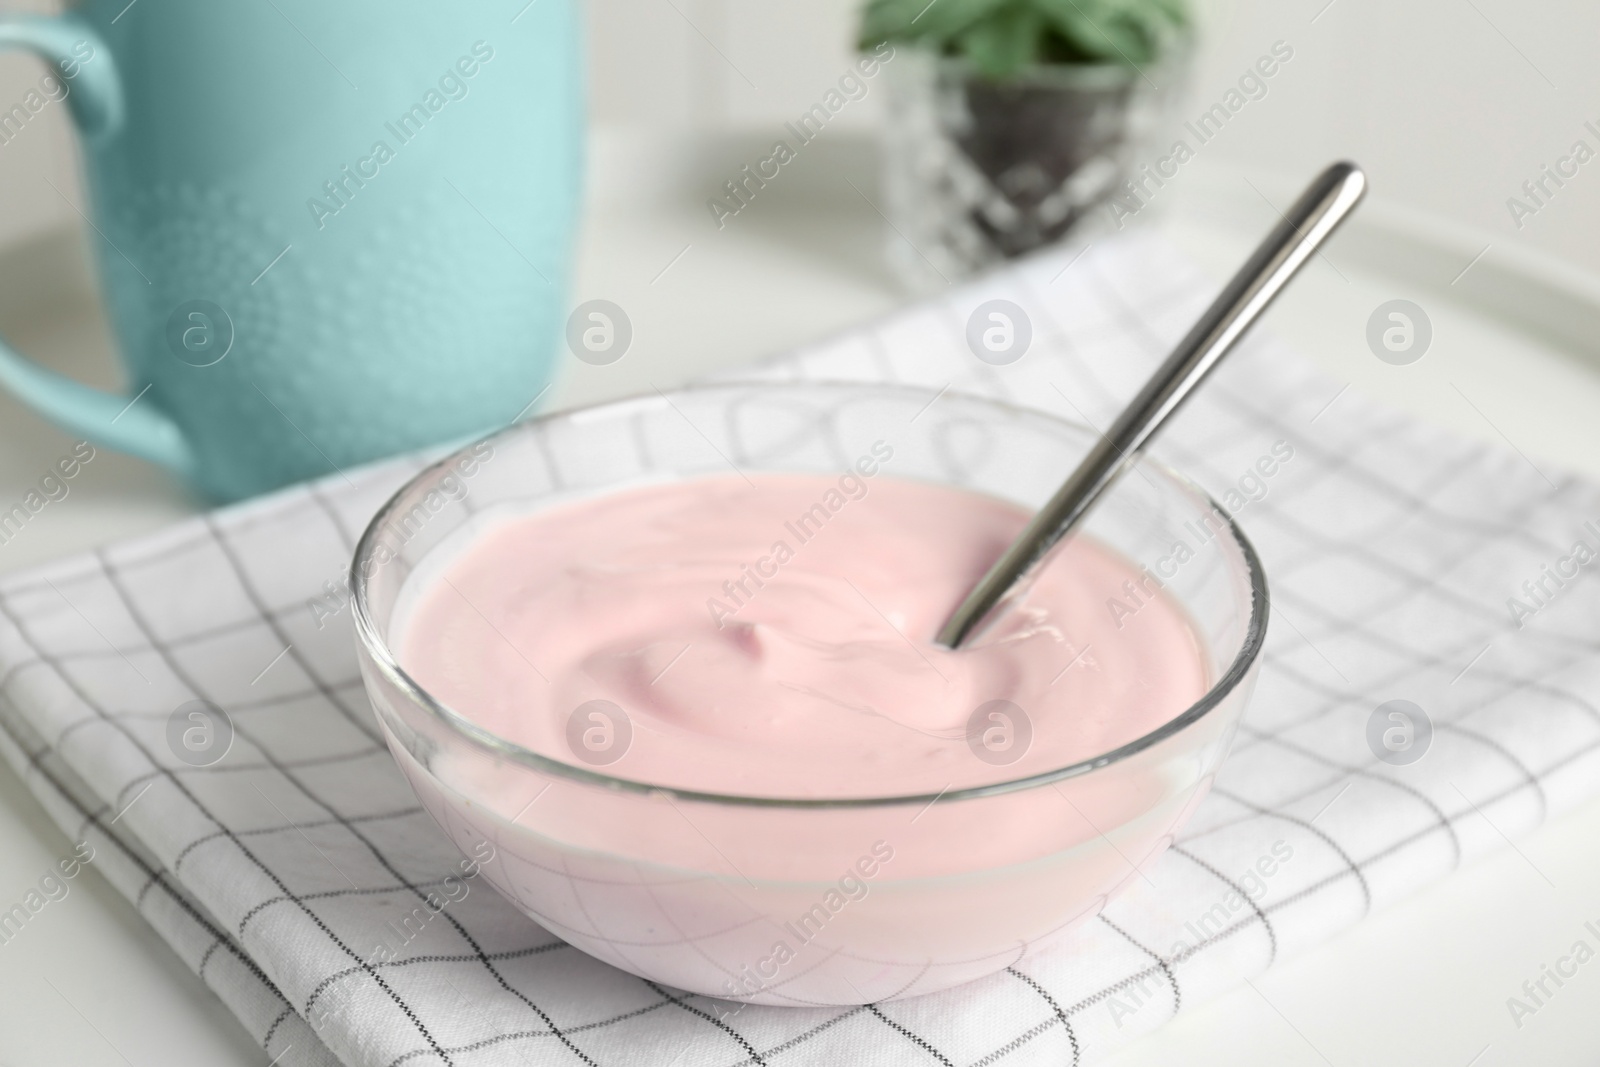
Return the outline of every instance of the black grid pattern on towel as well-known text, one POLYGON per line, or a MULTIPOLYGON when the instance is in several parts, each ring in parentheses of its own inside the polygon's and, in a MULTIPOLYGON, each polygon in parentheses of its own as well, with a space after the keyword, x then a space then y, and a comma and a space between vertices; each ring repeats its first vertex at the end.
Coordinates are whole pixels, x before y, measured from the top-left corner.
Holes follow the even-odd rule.
MULTIPOLYGON (((1570 548, 1585 519, 1600 521, 1600 492, 1506 452, 1456 440, 1364 403, 1268 340, 1245 345, 1165 437, 1158 455, 1222 494, 1280 440, 1295 452, 1237 515, 1268 563, 1275 618, 1258 692, 1227 766, 1180 840, 1068 944, 957 991, 850 1010, 741 1008, 644 982, 584 958, 483 889, 448 907, 390 963, 367 964, 367 954, 458 860, 399 777, 364 703, 346 609, 320 628, 307 602, 339 575, 364 521, 417 461, 400 461, 297 489, 0 582, 0 748, 69 834, 87 835, 106 858, 101 868, 282 1064, 537 1063, 732 1065, 854 1063, 978 1065, 1085 1062, 1421 886, 1588 795, 1600 760, 1600 714, 1595 710, 1597 597, 1579 586, 1515 631, 1504 600, 1570 548), (214 768, 190 769, 166 755, 164 732, 170 710, 198 696, 228 708, 238 729, 232 752, 214 768), (1423 705, 1435 722, 1433 749, 1419 764, 1391 768, 1368 752, 1364 724, 1377 704, 1399 696, 1423 705), (337 1007, 319 1034, 304 1020, 337 1007)), ((1209 297, 1209 288, 1152 237, 1041 257, 949 296, 740 375, 749 378, 887 379, 1002 398, 1102 426, 1209 297), (965 349, 966 315, 994 296, 1020 303, 1033 320, 1034 346, 1018 364, 992 368, 965 349)))

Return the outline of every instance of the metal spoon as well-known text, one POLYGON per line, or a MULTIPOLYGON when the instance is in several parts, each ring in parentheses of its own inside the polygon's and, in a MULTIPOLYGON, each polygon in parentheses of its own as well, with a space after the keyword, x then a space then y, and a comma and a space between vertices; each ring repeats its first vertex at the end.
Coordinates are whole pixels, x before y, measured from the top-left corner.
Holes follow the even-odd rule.
POLYGON ((957 607, 937 636, 938 644, 959 648, 1002 603, 1022 588, 1021 581, 1042 564, 1053 547, 1074 530, 1215 365, 1231 350, 1270 303, 1358 203, 1367 189, 1365 175, 1354 163, 1341 162, 1328 167, 1310 185, 1243 266, 1057 492, 957 607))

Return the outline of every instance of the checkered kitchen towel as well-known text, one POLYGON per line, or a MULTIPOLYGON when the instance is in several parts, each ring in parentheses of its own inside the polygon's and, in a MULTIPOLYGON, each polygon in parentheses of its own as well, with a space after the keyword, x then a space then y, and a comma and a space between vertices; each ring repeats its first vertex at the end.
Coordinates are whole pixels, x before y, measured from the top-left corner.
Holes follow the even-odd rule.
MULTIPOLYGON (((70 836, 93 844, 94 861, 281 1063, 420 1064, 900 1065, 1079 1064, 1357 921, 1584 798, 1600 783, 1600 597, 1586 572, 1562 580, 1600 544, 1600 491, 1514 453, 1456 439, 1369 404, 1265 337, 1243 346, 1165 436, 1157 452, 1229 502, 1266 560, 1275 603, 1259 691, 1216 787, 1178 842, 1067 945, 966 987, 905 1002, 844 1009, 734 1007, 655 986, 587 959, 482 890, 449 904, 388 963, 361 964, 432 891, 456 898, 461 859, 415 802, 380 741, 358 679, 348 609, 330 597, 365 520, 417 462, 390 463, 194 519, 160 533, 0 582, 0 747, 70 836), (225 760, 199 769, 176 760, 165 736, 173 709, 199 697, 230 711, 237 735, 225 760), (1413 747, 1380 761, 1382 733, 1410 723, 1413 747), (1380 704, 1410 701, 1406 721, 1373 716, 1380 704)), ((755 369, 757 377, 892 379, 1001 397, 1103 426, 1210 297, 1211 288, 1155 237, 1140 236, 1035 259, 978 284, 755 369), (972 310, 997 297, 1026 308, 1034 336, 1024 358, 1003 367, 976 360, 965 336, 972 310)))

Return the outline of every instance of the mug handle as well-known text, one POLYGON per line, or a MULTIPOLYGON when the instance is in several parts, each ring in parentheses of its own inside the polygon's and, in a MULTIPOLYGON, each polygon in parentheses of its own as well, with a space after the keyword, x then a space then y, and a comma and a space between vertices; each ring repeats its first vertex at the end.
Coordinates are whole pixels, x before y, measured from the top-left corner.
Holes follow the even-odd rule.
MULTIPOLYGON (((177 424, 149 403, 137 404, 137 397, 121 396, 90 387, 37 365, 0 340, 0 385, 52 422, 92 442, 155 462, 186 475, 193 466, 192 453, 177 424)), ((109 47, 91 27, 72 16, 54 17, 21 17, 0 19, 0 49, 18 49, 35 54, 49 64, 69 88, 65 100, 82 137, 92 141, 115 133, 122 123, 123 101, 119 77, 109 47), (85 41, 95 50, 86 63, 72 49, 85 41), (63 76, 62 67, 76 64, 78 73, 68 82, 63 76)))

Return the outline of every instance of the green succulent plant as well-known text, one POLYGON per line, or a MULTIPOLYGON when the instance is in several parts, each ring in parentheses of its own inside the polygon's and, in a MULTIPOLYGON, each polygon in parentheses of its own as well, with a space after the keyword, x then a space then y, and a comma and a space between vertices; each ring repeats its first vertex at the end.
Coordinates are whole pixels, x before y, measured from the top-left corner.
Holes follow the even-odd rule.
POLYGON ((1188 0, 931 0, 868 0, 863 12, 859 43, 866 50, 886 42, 911 44, 945 55, 964 57, 984 78, 1006 81, 1033 66, 1044 64, 1125 64, 1142 67, 1156 59, 1184 32, 1190 21, 1188 0))

